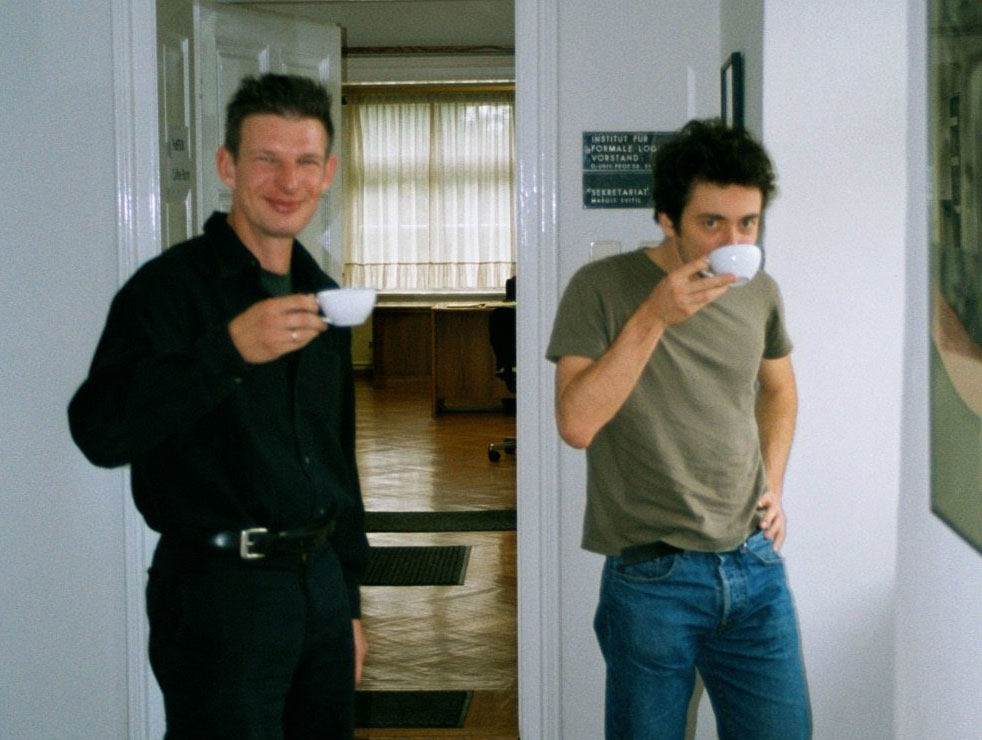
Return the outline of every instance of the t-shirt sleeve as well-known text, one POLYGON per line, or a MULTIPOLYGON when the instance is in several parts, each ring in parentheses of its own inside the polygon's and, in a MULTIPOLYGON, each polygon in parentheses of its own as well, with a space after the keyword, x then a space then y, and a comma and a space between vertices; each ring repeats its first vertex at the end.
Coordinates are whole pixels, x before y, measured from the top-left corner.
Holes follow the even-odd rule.
POLYGON ((777 359, 787 356, 791 352, 793 345, 786 327, 783 301, 777 284, 772 282, 773 290, 773 302, 766 329, 764 359, 777 359))
POLYGON ((559 304, 546 354, 548 360, 555 363, 562 356, 580 356, 594 359, 600 357, 609 348, 610 340, 605 323, 605 312, 600 292, 592 278, 588 266, 579 270, 570 281, 565 290, 559 304))

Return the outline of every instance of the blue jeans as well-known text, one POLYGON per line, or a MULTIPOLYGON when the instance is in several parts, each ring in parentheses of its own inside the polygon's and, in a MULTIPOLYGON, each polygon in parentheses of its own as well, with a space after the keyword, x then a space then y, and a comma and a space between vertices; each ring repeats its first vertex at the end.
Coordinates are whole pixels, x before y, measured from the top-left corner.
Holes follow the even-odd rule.
POLYGON ((795 613, 782 560, 762 533, 755 534, 736 550, 714 553, 686 551, 628 565, 617 556, 608 557, 603 572, 600 599, 594 625, 606 664, 606 740, 683 740, 685 733, 687 709, 694 686, 695 669, 699 669, 716 716, 719 740, 805 740, 810 737, 810 712, 795 613))

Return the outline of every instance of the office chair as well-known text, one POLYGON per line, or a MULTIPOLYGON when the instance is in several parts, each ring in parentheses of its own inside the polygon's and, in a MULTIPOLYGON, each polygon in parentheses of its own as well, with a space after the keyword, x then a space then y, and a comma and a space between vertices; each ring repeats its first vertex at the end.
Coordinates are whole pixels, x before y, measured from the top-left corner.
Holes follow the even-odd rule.
MULTIPOLYGON (((515 393, 516 389, 516 308, 505 306, 493 309, 489 316, 489 338, 495 358, 496 376, 502 379, 510 392, 515 393)), ((501 457, 501 449, 508 454, 514 454, 517 447, 517 440, 513 437, 507 437, 503 441, 489 443, 487 453, 490 461, 497 462, 501 457)), ((515 301, 515 277, 506 280, 506 300, 515 301)), ((502 399, 506 407, 511 399, 502 399)))

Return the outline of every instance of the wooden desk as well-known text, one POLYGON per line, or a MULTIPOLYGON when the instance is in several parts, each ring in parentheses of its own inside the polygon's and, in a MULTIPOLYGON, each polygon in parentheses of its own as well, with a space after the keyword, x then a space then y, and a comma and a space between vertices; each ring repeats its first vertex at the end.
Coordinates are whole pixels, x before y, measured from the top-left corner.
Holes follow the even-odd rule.
POLYGON ((373 384, 377 387, 384 387, 391 380, 413 380, 430 381, 432 374, 431 356, 432 348, 431 305, 415 303, 383 303, 376 306, 373 312, 372 329, 372 356, 373 384))
POLYGON ((514 303, 488 302, 479 304, 447 303, 434 305, 431 312, 432 390, 432 412, 434 416, 449 410, 494 410, 502 408, 502 398, 515 398, 495 373, 495 360, 489 337, 489 318, 491 311, 500 306, 514 306, 514 303))
POLYGON ((500 306, 515 306, 513 302, 492 301, 479 303, 454 302, 431 305, 415 302, 378 304, 374 309, 372 323, 372 355, 373 385, 383 388, 394 380, 421 380, 431 385, 433 415, 452 410, 499 410, 503 399, 515 397, 495 374, 495 360, 489 337, 489 318, 491 311, 500 306))

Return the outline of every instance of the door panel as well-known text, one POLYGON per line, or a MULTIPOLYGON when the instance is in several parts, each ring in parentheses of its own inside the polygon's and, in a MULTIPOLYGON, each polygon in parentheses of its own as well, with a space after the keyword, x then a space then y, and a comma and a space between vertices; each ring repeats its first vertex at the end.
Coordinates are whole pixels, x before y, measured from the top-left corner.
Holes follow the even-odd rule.
MULTIPOLYGON (((213 157, 224 136, 225 106, 244 76, 272 72, 299 74, 318 80, 327 87, 332 96, 332 115, 337 142, 341 135, 340 95, 341 89, 340 69, 341 29, 337 25, 297 19, 247 8, 202 4, 199 37, 201 103, 199 112, 200 150, 207 157, 213 157)), ((321 206, 299 239, 322 267, 338 281, 342 280, 341 168, 333 184, 321 200, 321 206)), ((199 170, 200 214, 203 221, 214 210, 228 210, 231 200, 230 193, 218 177, 212 161, 202 161, 199 170)))

